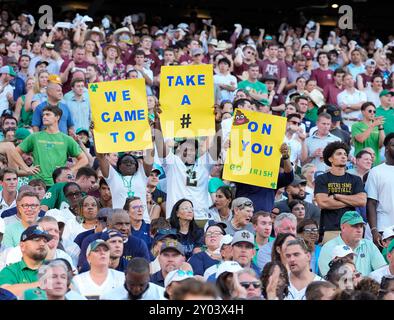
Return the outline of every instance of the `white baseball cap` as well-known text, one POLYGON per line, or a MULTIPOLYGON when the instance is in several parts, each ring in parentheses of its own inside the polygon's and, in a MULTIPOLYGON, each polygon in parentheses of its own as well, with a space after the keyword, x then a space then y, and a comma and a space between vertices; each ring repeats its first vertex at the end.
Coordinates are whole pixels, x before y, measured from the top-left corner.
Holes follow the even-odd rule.
POLYGON ((0 233, 4 234, 5 232, 5 224, 3 219, 1 217, 0 220, 0 233))
POLYGON ((225 261, 221 263, 220 263, 216 273, 216 280, 222 273, 226 272, 229 272, 234 273, 239 271, 243 269, 239 263, 235 261, 225 261))
POLYGON ((233 237, 229 234, 225 234, 227 235, 224 235, 220 241, 219 248, 222 249, 222 246, 225 245, 230 245, 232 243, 233 237))
POLYGON ((332 259, 337 258, 335 257, 341 258, 346 256, 350 254, 355 254, 351 248, 347 245, 343 244, 344 245, 339 245, 335 246, 332 252, 332 259))
POLYGON ((385 240, 393 236, 394 236, 394 225, 391 226, 386 228, 385 228, 383 232, 382 239, 383 240, 385 240))
POLYGON ((166 288, 173 282, 178 282, 189 278, 193 278, 194 274, 193 275, 193 271, 187 271, 176 269, 178 270, 174 270, 168 273, 164 281, 164 287, 166 288))

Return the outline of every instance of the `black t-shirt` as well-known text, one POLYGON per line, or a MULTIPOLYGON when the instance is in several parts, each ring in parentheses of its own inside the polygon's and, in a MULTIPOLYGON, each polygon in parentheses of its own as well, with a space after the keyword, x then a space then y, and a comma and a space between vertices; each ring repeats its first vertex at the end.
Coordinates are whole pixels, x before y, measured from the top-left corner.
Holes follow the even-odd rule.
POLYGON ((162 191, 157 188, 156 188, 152 194, 152 198, 157 204, 161 205, 161 203, 166 202, 166 193, 162 191))
POLYGON ((350 147, 351 137, 349 132, 339 128, 334 128, 334 129, 330 131, 330 133, 340 138, 345 143, 350 147))
MULTIPOLYGON (((328 172, 318 176, 315 181, 315 187, 314 191, 315 195, 319 193, 324 193, 330 195, 336 194, 345 195, 354 195, 365 191, 360 177, 347 173, 342 176, 336 176, 328 172)), ((344 208, 331 210, 329 209, 321 209, 320 228, 320 233, 322 234, 326 231, 340 231, 340 220, 343 214, 347 211, 354 211, 355 207, 349 206, 344 208)))

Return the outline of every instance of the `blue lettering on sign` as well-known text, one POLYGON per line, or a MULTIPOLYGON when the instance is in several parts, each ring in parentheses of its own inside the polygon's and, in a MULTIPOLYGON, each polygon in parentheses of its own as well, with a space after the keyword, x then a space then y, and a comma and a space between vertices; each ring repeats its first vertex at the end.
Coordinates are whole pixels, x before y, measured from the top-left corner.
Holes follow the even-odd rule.
POLYGON ((134 132, 130 131, 128 132, 126 132, 125 135, 125 140, 129 142, 131 142, 135 139, 135 135, 134 132))
POLYGON ((123 100, 126 101, 127 101, 131 100, 130 96, 130 92, 129 90, 125 90, 123 91, 122 92, 123 100))
POLYGON ((186 85, 189 86, 195 86, 194 77, 194 75, 188 76, 187 74, 186 79, 186 85))
POLYGON ((181 77, 182 76, 178 76, 176 79, 175 86, 181 85, 182 87, 184 84, 184 83, 181 77))
POLYGON ((251 142, 247 141, 241 140, 242 144, 242 151, 245 152, 249 146, 251 150, 254 154, 260 154, 263 150, 264 155, 268 157, 269 156, 271 156, 273 151, 273 148, 274 147, 265 145, 264 148, 264 152, 263 149, 263 145, 262 145, 259 143, 254 143, 250 146, 250 143, 251 142))
POLYGON ((182 100, 181 105, 182 105, 186 104, 191 105, 190 99, 189 99, 188 95, 184 95, 182 100))
POLYGON ((169 87, 176 86, 195 86, 197 85, 202 86, 206 84, 205 81, 205 76, 204 74, 200 74, 198 75, 186 75, 183 79, 181 75, 175 77, 175 83, 174 80, 174 76, 167 76, 168 85, 169 87), (197 79, 194 78, 198 77, 197 78, 197 79))
MULTIPOLYGON (((264 134, 271 135, 272 125, 272 124, 267 125, 266 123, 263 123, 261 129, 261 134, 264 134)), ((257 122, 251 121, 248 125, 248 130, 251 132, 255 132, 259 130, 259 126, 257 122)))
POLYGON ((121 116, 119 112, 115 112, 114 116, 113 121, 114 122, 120 121, 121 122, 123 121, 121 116))
POLYGON ((257 143, 254 143, 251 148, 252 152, 256 154, 257 154, 261 153, 262 149, 262 148, 261 144, 257 143))
POLYGON ((174 78, 174 76, 167 76, 168 84, 169 87, 173 86, 172 85, 172 81, 174 78))
POLYGON ((270 150, 268 152, 267 150, 268 146, 265 146, 264 149, 264 155, 268 156, 272 155, 273 148, 274 147, 270 146, 270 150))
POLYGON ((242 151, 245 151, 247 146, 251 143, 249 142, 245 142, 243 139, 242 141, 242 151))
POLYGON ((117 137, 119 133, 117 132, 113 132, 109 134, 113 137, 113 142, 116 143, 117 143, 117 137))
POLYGON ((205 76, 203 73, 202 75, 198 75, 198 85, 205 85, 205 76))
POLYGON ((105 92, 104 95, 105 93, 105 97, 107 101, 107 102, 111 102, 111 101, 115 102, 116 100, 116 98, 117 94, 115 90, 115 92, 111 91, 112 92, 105 92))
POLYGON ((102 112, 101 118, 103 122, 108 122, 111 120, 108 118, 104 118, 109 116, 109 113, 108 112, 104 112, 103 114, 102 112))
POLYGON ((142 109, 138 110, 137 111, 137 116, 138 120, 145 120, 145 117, 144 110, 140 110, 142 109))

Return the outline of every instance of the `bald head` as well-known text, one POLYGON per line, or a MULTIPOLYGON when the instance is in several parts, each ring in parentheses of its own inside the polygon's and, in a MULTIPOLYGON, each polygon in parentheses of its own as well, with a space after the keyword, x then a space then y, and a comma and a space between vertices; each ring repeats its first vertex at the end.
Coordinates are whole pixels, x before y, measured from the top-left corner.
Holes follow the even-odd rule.
POLYGON ((49 99, 56 103, 60 101, 63 97, 62 88, 62 86, 56 83, 50 82, 49 81, 47 88, 47 94, 49 99))

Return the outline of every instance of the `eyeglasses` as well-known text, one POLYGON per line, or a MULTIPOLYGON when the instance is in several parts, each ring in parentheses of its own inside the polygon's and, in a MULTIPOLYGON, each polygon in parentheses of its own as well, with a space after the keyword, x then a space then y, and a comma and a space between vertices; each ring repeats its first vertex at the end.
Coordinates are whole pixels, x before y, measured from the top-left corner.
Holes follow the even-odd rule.
POLYGON ((71 192, 64 195, 67 197, 77 197, 82 195, 82 192, 80 191, 75 191, 77 192, 71 192))
POLYGON ((20 207, 22 207, 24 209, 29 209, 27 208, 32 209, 36 209, 41 205, 37 204, 21 204, 20 207))
POLYGON ((134 210, 140 210, 138 209, 144 210, 145 209, 145 205, 135 205, 130 207, 134 210))
POLYGON ((371 109, 366 112, 376 114, 376 110, 372 109, 371 109))
POLYGON ((223 233, 219 231, 214 231, 216 232, 208 232, 206 233, 206 237, 217 237, 221 235, 223 235, 223 233))
POLYGON ((177 270, 177 275, 180 276, 194 276, 194 275, 193 271, 187 271, 181 270, 177 270))
POLYGON ((69 174, 66 176, 68 180, 69 178, 70 180, 74 179, 74 176, 70 174, 69 174))
POLYGON ((317 233, 319 231, 318 228, 304 228, 304 229, 303 231, 307 233, 317 233))
POLYGON ((252 285, 254 289, 260 288, 261 286, 261 282, 259 281, 254 281, 252 282, 240 282, 240 284, 243 288, 247 289, 252 285))

